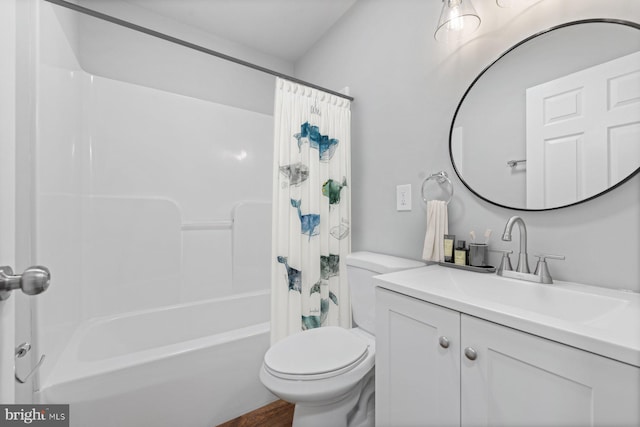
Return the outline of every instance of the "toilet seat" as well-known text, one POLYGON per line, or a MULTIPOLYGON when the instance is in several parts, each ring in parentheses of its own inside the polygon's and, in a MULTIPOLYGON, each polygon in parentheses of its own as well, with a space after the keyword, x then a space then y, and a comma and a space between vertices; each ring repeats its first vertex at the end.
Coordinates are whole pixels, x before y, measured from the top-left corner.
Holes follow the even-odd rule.
POLYGON ((292 335, 273 345, 266 353, 264 359, 265 370, 274 376, 282 379, 303 380, 315 380, 335 377, 353 369, 366 359, 369 352, 367 342, 363 339, 345 329, 333 326, 314 329, 292 335))

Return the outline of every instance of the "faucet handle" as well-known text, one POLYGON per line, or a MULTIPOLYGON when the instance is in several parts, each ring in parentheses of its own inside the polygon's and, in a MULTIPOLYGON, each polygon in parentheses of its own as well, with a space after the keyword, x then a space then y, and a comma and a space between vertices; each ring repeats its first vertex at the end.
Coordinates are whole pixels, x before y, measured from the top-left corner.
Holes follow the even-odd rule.
POLYGON ((564 260, 565 256, 561 255, 545 254, 534 254, 538 259, 539 257, 534 274, 540 277, 542 283, 548 284, 552 284, 553 280, 548 269, 546 258, 560 260, 564 260))
POLYGON ((540 261, 544 262, 547 259, 545 258, 560 260, 565 260, 565 256, 563 255, 558 255, 541 253, 534 254, 534 256, 540 259, 540 261))
POLYGON ((512 271, 513 269, 509 255, 513 253, 513 250, 504 250, 490 249, 489 252, 495 252, 502 253, 502 258, 499 266, 495 274, 502 276, 502 271, 512 271))

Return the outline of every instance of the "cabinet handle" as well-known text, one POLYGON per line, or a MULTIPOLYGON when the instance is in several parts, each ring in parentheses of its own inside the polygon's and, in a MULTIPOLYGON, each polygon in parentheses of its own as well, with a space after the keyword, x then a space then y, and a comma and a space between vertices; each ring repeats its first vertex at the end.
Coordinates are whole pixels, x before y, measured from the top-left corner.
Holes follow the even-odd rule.
POLYGON ((477 351, 474 349, 470 347, 466 347, 464 351, 465 356, 470 360, 476 360, 477 356, 477 351))
POLYGON ((441 347, 446 349, 447 348, 449 347, 450 343, 447 337, 445 336, 441 336, 439 339, 439 343, 441 347))

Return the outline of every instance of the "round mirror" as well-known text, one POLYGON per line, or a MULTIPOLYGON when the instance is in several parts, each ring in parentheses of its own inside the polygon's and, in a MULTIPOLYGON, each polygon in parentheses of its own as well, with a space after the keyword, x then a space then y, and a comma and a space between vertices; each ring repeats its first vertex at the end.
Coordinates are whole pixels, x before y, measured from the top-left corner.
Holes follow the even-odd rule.
POLYGON ((617 20, 594 19, 567 23, 532 36, 515 45, 482 71, 467 90, 459 104, 453 119, 450 132, 450 155, 454 169, 464 184, 476 195, 489 202, 503 207, 522 210, 546 210, 568 206, 594 198, 621 184, 640 171, 640 39, 640 24, 617 20))

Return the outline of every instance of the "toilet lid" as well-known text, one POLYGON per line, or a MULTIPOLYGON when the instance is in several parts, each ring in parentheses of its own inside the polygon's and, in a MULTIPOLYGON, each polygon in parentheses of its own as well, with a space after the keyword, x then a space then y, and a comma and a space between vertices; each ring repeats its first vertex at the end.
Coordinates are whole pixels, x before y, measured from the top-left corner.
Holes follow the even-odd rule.
POLYGON ((273 345, 266 353, 264 359, 265 366, 272 374, 285 378, 311 376, 315 378, 333 376, 351 369, 366 357, 368 345, 363 339, 345 329, 333 326, 313 329, 289 336, 273 345))

